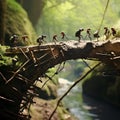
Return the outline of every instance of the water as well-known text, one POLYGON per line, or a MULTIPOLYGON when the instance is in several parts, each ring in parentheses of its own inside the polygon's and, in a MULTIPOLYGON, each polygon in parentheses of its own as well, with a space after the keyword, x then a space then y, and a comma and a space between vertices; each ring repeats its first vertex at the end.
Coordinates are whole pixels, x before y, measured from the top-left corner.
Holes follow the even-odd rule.
MULTIPOLYGON (((82 87, 80 87, 80 84, 79 86, 75 86, 72 90, 63 100, 64 105, 68 108, 71 113, 79 120, 120 120, 120 109, 118 108, 113 107, 113 106, 104 102, 99 101, 86 95, 83 95, 82 92, 82 87)), ((68 80, 62 79, 58 80, 60 81, 61 86, 59 90, 58 91, 58 95, 60 96, 68 89, 71 84, 74 84, 66 81, 68 80)))

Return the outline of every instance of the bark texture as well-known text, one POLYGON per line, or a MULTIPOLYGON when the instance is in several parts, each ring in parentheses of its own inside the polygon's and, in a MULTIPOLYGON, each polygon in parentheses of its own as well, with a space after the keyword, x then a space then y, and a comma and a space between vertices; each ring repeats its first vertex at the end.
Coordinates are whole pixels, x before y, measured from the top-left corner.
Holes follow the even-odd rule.
POLYGON ((3 45, 4 44, 5 30, 5 18, 6 4, 6 0, 0 0, 0 44, 3 45))

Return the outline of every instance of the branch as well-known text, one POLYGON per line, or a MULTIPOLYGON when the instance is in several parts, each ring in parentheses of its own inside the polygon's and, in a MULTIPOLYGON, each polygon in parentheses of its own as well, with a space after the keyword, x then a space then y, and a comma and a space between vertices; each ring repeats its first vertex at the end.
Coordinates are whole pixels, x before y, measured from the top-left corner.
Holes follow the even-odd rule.
MULTIPOLYGON (((56 65, 68 60, 77 59, 85 59, 102 61, 104 63, 115 66, 117 70, 120 70, 120 62, 116 60, 113 59, 113 57, 115 58, 119 56, 120 56, 120 48, 119 50, 120 42, 120 38, 118 38, 113 40, 94 42, 96 41, 87 41, 87 40, 83 42, 81 39, 81 42, 80 42, 73 40, 66 41, 61 43, 62 42, 50 43, 43 44, 39 46, 36 45, 32 46, 26 46, 22 47, 20 46, 11 48, 6 50, 5 55, 10 56, 17 55, 19 59, 20 58, 24 57, 26 59, 28 56, 30 59, 34 59, 30 56, 29 52, 32 51, 32 55, 33 54, 36 61, 36 63, 33 62, 34 60, 30 62, 34 63, 27 65, 27 62, 29 62, 29 60, 20 67, 11 78, 8 79, 6 83, 9 83, 17 74, 21 72, 21 69, 25 66, 27 66, 26 70, 27 69, 31 69, 27 75, 26 78, 30 77, 33 81, 37 79, 39 76, 45 74, 48 69, 53 67, 56 65), (33 68, 34 65, 34 70, 33 68)), ((85 64, 90 68, 87 64, 86 62, 85 64)))

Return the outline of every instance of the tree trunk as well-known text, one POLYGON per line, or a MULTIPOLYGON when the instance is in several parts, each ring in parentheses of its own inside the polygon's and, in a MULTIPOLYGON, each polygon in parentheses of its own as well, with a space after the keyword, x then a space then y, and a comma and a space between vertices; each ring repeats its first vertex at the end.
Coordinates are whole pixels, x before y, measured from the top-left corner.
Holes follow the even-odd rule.
MULTIPOLYGON (((116 66, 119 70, 120 68, 120 62, 118 61, 120 58, 120 39, 115 39, 117 40, 95 42, 88 41, 86 42, 79 42, 72 40, 74 41, 61 42, 53 43, 49 43, 39 46, 33 46, 21 47, 17 47, 11 51, 10 49, 7 50, 6 55, 11 55, 9 54, 16 55, 21 56, 21 57, 25 55, 21 52, 21 48, 29 57, 29 59, 33 60, 36 64, 40 62, 41 68, 48 69, 52 67, 54 67, 54 65, 58 64, 64 61, 74 59, 88 59, 101 61, 108 64, 109 63, 113 63, 114 65, 118 65, 116 66), (42 56, 46 55, 47 56, 43 57, 42 56), (41 62, 43 63, 45 64, 41 64, 41 62), (40 59, 41 57, 43 58, 41 59, 40 59)), ((43 72, 43 69, 42 70, 43 72)))
POLYGON ((5 33, 5 18, 6 4, 6 0, 0 0, 0 44, 3 45, 4 45, 5 33))
POLYGON ((32 0, 17 0, 23 7, 27 12, 30 19, 34 26, 36 25, 39 19, 41 14, 42 14, 42 10, 45 4, 45 0, 34 0, 36 1, 32 0))

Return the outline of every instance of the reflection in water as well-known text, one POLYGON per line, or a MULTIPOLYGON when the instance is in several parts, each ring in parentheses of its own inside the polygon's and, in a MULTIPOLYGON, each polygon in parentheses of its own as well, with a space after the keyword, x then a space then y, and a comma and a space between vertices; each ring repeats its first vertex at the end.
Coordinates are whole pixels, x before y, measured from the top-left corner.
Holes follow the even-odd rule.
MULTIPOLYGON (((114 107, 109 105, 109 104, 96 100, 95 99, 85 95, 82 95, 82 89, 79 84, 79 86, 75 86, 72 90, 63 100, 64 105, 68 108, 69 108, 70 112, 76 117, 79 119, 77 120, 120 120, 120 109, 114 107)), ((62 83, 59 81, 62 85, 60 89, 58 91, 58 95, 60 95, 61 96, 69 87, 72 83, 62 80, 62 83)))

